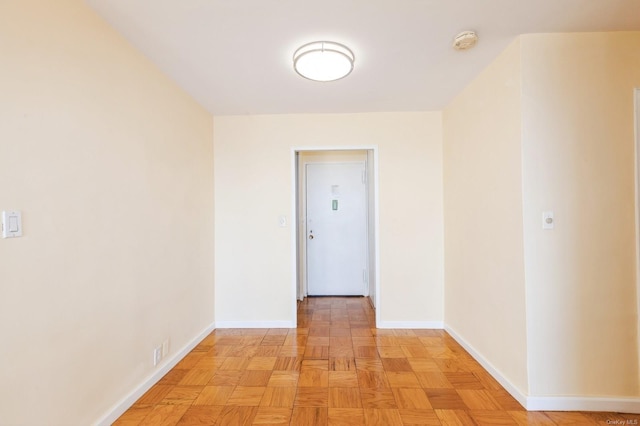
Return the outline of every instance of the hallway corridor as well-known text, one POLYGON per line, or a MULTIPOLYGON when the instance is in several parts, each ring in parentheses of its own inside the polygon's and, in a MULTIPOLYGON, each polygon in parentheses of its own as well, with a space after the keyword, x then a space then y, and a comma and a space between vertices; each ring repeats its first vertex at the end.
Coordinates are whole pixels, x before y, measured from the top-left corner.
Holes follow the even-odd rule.
POLYGON ((615 421, 637 420, 640 416, 628 414, 572 412, 527 412, 459 345, 443 330, 375 329, 374 312, 367 297, 323 297, 306 299, 298 305, 298 329, 219 329, 214 331, 130 408, 115 424, 119 426, 130 425, 291 425, 295 426, 350 425, 445 425, 610 424, 615 421))

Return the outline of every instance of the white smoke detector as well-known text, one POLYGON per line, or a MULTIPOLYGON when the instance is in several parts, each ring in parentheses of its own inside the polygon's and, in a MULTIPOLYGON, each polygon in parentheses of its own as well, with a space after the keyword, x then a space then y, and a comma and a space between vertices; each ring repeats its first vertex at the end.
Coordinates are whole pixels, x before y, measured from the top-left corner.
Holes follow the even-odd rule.
POLYGON ((455 36, 453 43, 453 48, 456 50, 467 50, 471 48, 477 44, 478 38, 477 34, 473 31, 464 31, 455 36))

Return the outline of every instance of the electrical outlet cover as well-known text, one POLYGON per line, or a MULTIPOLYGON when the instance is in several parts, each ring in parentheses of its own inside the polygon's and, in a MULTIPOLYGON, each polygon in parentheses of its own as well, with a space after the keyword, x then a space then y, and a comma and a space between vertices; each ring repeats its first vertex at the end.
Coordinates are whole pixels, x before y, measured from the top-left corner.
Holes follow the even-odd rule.
POLYGON ((155 349, 154 348, 153 361, 154 366, 156 366, 160 361, 162 357, 162 347, 159 347, 155 349))

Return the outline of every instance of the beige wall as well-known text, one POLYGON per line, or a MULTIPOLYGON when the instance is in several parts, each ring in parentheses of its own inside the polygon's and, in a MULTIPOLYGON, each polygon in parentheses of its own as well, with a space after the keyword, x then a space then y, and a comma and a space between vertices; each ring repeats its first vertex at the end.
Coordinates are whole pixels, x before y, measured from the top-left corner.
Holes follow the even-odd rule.
MULTIPOLYGON (((634 87, 640 87, 640 33, 621 33, 528 35, 519 38, 444 110, 445 264, 445 323, 469 344, 534 406, 550 403, 543 397, 622 398, 639 396, 634 184, 634 87), (542 230, 542 211, 555 212, 555 230, 542 230)), ((562 408, 576 401, 564 400, 554 407, 562 408)), ((578 402, 582 408, 589 408, 589 402, 578 402)))
POLYGON ((444 183, 445 235, 445 324, 490 363, 503 376, 523 392, 527 391, 527 360, 522 209, 521 150, 521 94, 520 43, 516 40, 444 110, 444 183))
POLYGON ((22 209, 24 237, 0 240, 0 423, 8 425, 86 425, 92 423, 157 370, 152 366, 152 349, 168 337, 171 341, 171 356, 213 322, 213 133, 211 116, 187 96, 102 21, 80 0, 2 1, 0 25, 0 209, 22 209))
POLYGON ((278 228, 277 217, 285 213, 290 220, 292 208, 292 148, 341 146, 362 147, 377 146, 379 154, 380 256, 380 314, 383 321, 421 322, 442 320, 443 275, 441 114, 437 112, 328 115, 288 115, 216 117, 214 126, 216 233, 216 324, 252 324, 258 321, 287 323, 295 318, 292 256, 294 252, 291 233, 295 227, 278 228))
POLYGON ((626 33, 532 35, 522 36, 523 114, 523 166, 525 250, 527 293, 527 313, 529 320, 529 369, 531 394, 540 395, 638 396, 637 307, 635 268, 634 175, 634 130, 633 89, 640 86, 640 32, 626 33), (540 214, 545 210, 554 210, 556 225, 553 231, 542 231, 540 214))

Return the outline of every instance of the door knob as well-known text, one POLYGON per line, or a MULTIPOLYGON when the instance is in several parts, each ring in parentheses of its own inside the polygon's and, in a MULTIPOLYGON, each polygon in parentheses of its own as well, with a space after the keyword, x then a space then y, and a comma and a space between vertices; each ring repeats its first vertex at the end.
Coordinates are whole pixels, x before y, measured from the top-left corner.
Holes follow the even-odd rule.
POLYGON ((309 237, 307 237, 311 240, 315 238, 314 237, 313 235, 309 235, 309 237))

